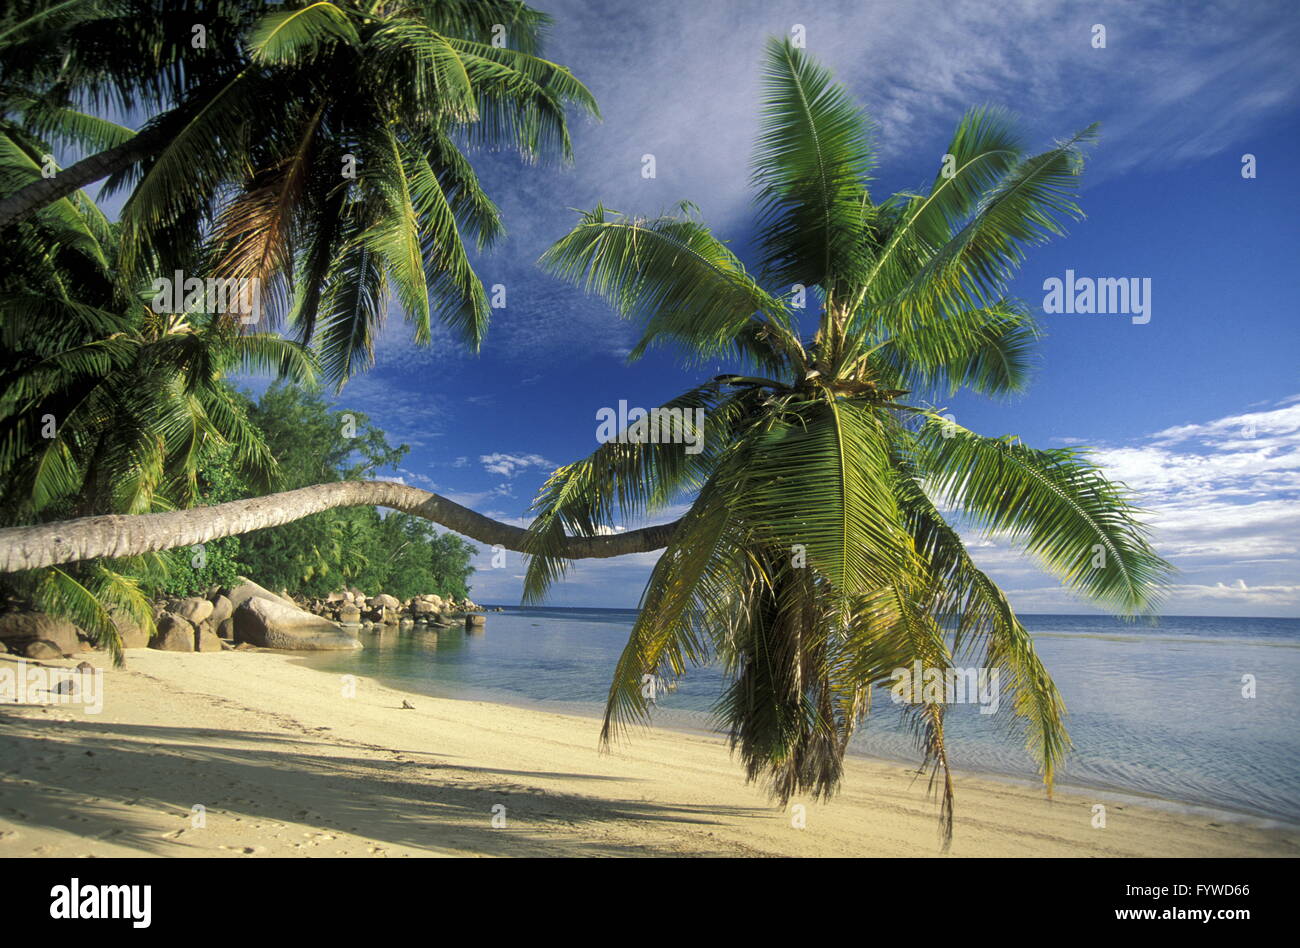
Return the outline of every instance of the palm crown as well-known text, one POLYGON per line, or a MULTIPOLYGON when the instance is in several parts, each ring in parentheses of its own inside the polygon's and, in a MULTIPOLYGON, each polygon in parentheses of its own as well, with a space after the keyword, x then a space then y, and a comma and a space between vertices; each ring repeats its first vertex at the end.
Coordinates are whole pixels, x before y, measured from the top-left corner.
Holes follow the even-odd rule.
MULTIPOLYGON (((13 141, 36 136, 93 150, 130 143, 132 131, 76 109, 84 101, 159 111, 135 138, 151 142, 110 174, 105 191, 130 188, 122 213, 121 276, 128 290, 150 269, 198 268, 216 277, 260 279, 270 326, 286 316, 300 339, 318 343, 326 376, 340 384, 371 359, 374 334, 394 296, 412 325, 417 343, 429 341, 432 319, 439 319, 474 349, 484 338, 490 309, 464 244, 489 245, 504 232, 499 214, 465 154, 466 147, 511 148, 529 160, 572 157, 565 111, 574 106, 597 115, 594 99, 572 72, 538 55, 548 17, 515 0, 429 0, 396 4, 368 2, 213 3, 200 14, 153 0, 93 0, 56 4, 40 0, 8 24, 0 21, 0 132, 13 141), (194 25, 207 26, 202 46, 191 41, 194 25)), ((41 180, 40 164, 7 161, 0 152, 0 185, 9 193, 41 180)))
MULTIPOLYGON (((874 159, 868 122, 827 72, 788 43, 773 40, 767 50, 762 128, 754 161, 762 282, 685 206, 653 220, 592 210, 542 257, 547 268, 598 293, 645 328, 633 356, 661 343, 681 347, 694 362, 738 357, 752 374, 720 375, 663 406, 705 410, 704 449, 691 455, 680 444, 606 443, 586 459, 555 471, 536 500, 525 597, 537 600, 566 567, 559 554, 565 533, 591 536, 690 496, 690 505, 650 577, 633 631, 613 676, 602 739, 647 716, 653 700, 646 676, 674 680, 691 665, 718 659, 730 678, 717 710, 752 779, 763 778, 782 803, 798 792, 829 796, 839 784, 845 745, 870 705, 871 693, 901 667, 949 668, 969 658, 997 670, 1049 788, 1068 744, 1060 696, 1005 595, 973 561, 945 510, 1016 539, 1077 593, 1126 615, 1148 610, 1165 570, 1125 494, 1074 450, 1033 450, 1013 438, 986 438, 962 428, 925 401, 964 389, 996 396, 1023 388, 1036 329, 1028 308, 1005 292, 1026 247, 1048 238, 1079 212, 1072 198, 1089 129, 1041 154, 1027 155, 1002 112, 980 108, 963 117, 947 150, 952 159, 926 191, 873 202, 867 188, 874 159), (803 287, 823 303, 814 336, 803 339, 793 303, 803 287)), ((907 706, 921 750, 941 791, 943 823, 951 834, 952 785, 945 751, 943 702, 923 701, 907 706)))
MULTIPOLYGON (((0 275, 0 342, 7 356, 0 370, 0 517, 7 523, 108 512, 143 513, 196 503, 200 466, 217 451, 254 485, 270 487, 277 465, 263 437, 224 378, 230 371, 278 370, 299 383, 313 380, 316 360, 306 347, 271 333, 241 332, 234 322, 202 313, 154 313, 145 294, 123 299, 116 286, 117 230, 85 195, 75 194, 7 230, 14 264, 0 275)), ((150 608, 137 579, 97 559, 68 572, 53 567, 19 579, 15 584, 46 609, 70 617, 121 661, 121 643, 109 609, 129 615, 143 628, 153 629, 150 608)), ((38 144, 10 135, 11 161, 39 159, 38 144)), ((126 562, 128 569, 143 576, 166 569, 154 556, 126 562)))

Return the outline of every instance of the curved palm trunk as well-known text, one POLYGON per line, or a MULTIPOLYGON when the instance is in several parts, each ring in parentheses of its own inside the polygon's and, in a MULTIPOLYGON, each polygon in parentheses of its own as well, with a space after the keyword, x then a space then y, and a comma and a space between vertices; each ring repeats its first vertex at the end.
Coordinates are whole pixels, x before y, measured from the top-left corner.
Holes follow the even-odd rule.
MULTIPOLYGON (((480 542, 525 553, 526 531, 484 516, 436 494, 400 484, 380 481, 343 481, 216 505, 154 514, 96 516, 60 522, 0 530, 0 573, 36 568, 98 557, 122 557, 181 547, 292 522, 322 511, 353 506, 383 506, 426 519, 480 542)), ((566 558, 606 558, 664 548, 676 526, 677 522, 611 535, 568 538, 559 554, 566 558)))
POLYGON ((51 178, 41 178, 0 199, 0 228, 25 218, 53 202, 69 196, 79 189, 120 171, 160 150, 167 138, 161 131, 152 129, 141 133, 118 145, 88 156, 61 170, 51 178))

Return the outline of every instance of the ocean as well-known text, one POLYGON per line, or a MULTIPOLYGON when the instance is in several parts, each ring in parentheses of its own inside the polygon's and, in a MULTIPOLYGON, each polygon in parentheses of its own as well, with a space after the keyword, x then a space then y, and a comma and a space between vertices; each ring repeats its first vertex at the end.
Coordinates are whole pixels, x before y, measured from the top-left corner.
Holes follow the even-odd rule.
MULTIPOLYGON (((1171 800, 1251 816, 1300 824, 1300 619, 1164 617, 1154 626, 1095 616, 1022 615, 1065 700, 1073 749, 1058 779, 1065 786, 1171 800), (1254 676, 1255 697, 1243 697, 1243 676, 1254 676)), ((635 618, 635 609, 509 608, 489 615, 485 632, 469 635, 462 630, 362 632, 363 651, 307 655, 301 660, 323 670, 369 676, 416 694, 502 702, 595 717, 601 713, 612 670, 635 618)), ((955 770, 1033 780, 1037 773, 1005 706, 996 714, 980 715, 975 705, 957 705, 947 720, 950 759, 955 770)), ((710 709, 724 682, 719 670, 694 668, 672 693, 660 696, 654 720, 657 725, 688 730, 712 730, 710 709)), ((877 692, 871 714, 850 744, 851 753, 904 762, 919 761, 898 708, 885 692, 877 692)), ((593 722, 593 747, 599 730, 593 722)))

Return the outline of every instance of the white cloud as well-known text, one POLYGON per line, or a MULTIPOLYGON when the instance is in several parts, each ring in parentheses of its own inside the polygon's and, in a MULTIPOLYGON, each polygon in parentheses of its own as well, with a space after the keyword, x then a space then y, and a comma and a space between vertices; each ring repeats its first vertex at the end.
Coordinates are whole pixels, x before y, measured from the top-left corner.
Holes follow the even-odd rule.
MULTIPOLYGON (((1090 457, 1113 479, 1127 483, 1145 510, 1156 549, 1180 570, 1166 597, 1165 611, 1174 614, 1216 613, 1221 614, 1300 615, 1300 486, 1300 396, 1290 396, 1270 408, 1166 428, 1129 444, 1093 450, 1090 457)), ((1074 610, 1083 604, 1059 587, 1036 584, 1045 577, 1005 541, 984 539, 972 550, 978 561, 1006 586, 1016 607, 1024 611, 1074 610)))
POLYGON ((486 472, 512 478, 522 471, 531 468, 538 468, 544 470, 553 470, 556 465, 537 454, 516 455, 501 453, 480 456, 480 462, 486 472))

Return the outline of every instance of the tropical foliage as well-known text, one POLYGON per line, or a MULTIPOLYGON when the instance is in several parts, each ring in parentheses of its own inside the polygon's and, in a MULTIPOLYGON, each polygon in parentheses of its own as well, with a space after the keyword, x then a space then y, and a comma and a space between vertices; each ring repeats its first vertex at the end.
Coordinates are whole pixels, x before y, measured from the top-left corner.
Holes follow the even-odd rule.
MULTIPOLYGON (((217 452, 250 483, 270 488, 276 465, 259 431, 250 424, 245 408, 221 378, 230 371, 275 369, 303 382, 314 378, 314 358, 301 345, 267 333, 241 333, 233 322, 204 314, 156 314, 143 296, 127 297, 115 286, 116 230, 91 202, 78 194, 9 229, 15 263, 0 276, 0 340, 8 356, 0 372, 0 513, 6 523, 27 523, 107 512, 141 513, 172 509, 198 502, 200 460, 217 452)), ((152 623, 137 577, 165 575, 165 564, 156 557, 109 566, 101 561, 17 579, 18 588, 51 610, 72 615, 92 637, 115 648, 118 639, 109 608, 123 609, 147 627, 152 623)), ((31 150, 16 149, 10 157, 36 160, 31 150)))
MULTIPOLYGON (((370 506, 323 512, 291 523, 242 536, 239 558, 243 569, 264 584, 320 597, 345 585, 358 587, 372 594, 381 591, 403 598, 430 592, 466 597, 476 549, 452 533, 437 533, 427 521, 397 512, 380 513, 370 506)), ((405 444, 394 448, 363 412, 331 408, 320 393, 289 385, 274 385, 249 410, 251 421, 264 433, 270 450, 280 461, 276 488, 286 490, 346 479, 365 479, 394 468, 407 452, 405 444)))
MULTIPOLYGON (((435 317, 476 348, 486 331, 488 307, 465 241, 487 247, 504 231, 466 155, 477 148, 510 148, 529 160, 571 157, 565 111, 574 106, 595 116, 595 101, 567 69, 540 57, 541 38, 550 19, 515 0, 433 0, 392 5, 351 2, 160 2, 156 0, 17 0, 0 13, 0 311, 7 358, 0 375, 0 513, 9 525, 101 513, 140 513, 218 502, 296 482, 225 377, 237 371, 268 371, 300 384, 322 376, 340 385, 371 358, 374 336, 395 296, 420 342, 428 342, 435 317), (155 312, 148 295, 154 280, 187 277, 256 281, 262 288, 262 331, 246 333, 229 312, 155 312), (78 188, 106 177, 105 195, 125 194, 119 222, 110 222, 78 188), (151 116, 138 133, 104 116, 151 116), (52 165, 55 153, 82 156, 62 170, 52 165), (274 333, 287 320, 297 343, 274 333)), ((47 608, 70 615, 96 640, 116 648, 115 609, 150 625, 145 595, 226 580, 242 563, 309 586, 349 579, 464 592, 469 548, 426 527, 370 512, 341 515, 304 547, 265 535, 217 540, 197 561, 184 551, 12 577, 7 584, 47 608), (375 545, 390 539, 410 552, 383 556, 375 545)), ((342 476, 338 458, 322 458, 327 481, 342 476)))
MULTIPOLYGON (((748 773, 784 802, 797 792, 825 798, 838 787, 846 744, 895 668, 948 669, 960 663, 996 668, 1049 788, 1068 745, 1062 700, 1004 593, 978 568, 955 527, 964 523, 1010 535, 1083 598, 1128 615, 1150 609, 1165 571, 1125 493, 1075 451, 1030 449, 1014 438, 988 438, 955 424, 937 401, 961 390, 1002 397, 1025 387, 1037 328, 1025 304, 1008 298, 1008 284, 1026 249, 1046 239, 1079 213, 1074 196, 1091 127, 1037 155, 1027 152, 1007 116, 994 109, 974 109, 961 120, 946 151, 955 160, 923 189, 874 201, 868 188, 875 159, 871 124, 825 70, 787 42, 772 41, 767 51, 761 132, 754 159, 760 273, 753 276, 687 205, 655 219, 617 214, 597 206, 543 256, 544 266, 606 299, 645 330, 633 358, 655 345, 675 346, 694 364, 730 357, 744 364, 743 373, 716 377, 663 406, 705 409, 704 449, 695 455, 637 432, 555 472, 535 502, 526 596, 537 601, 566 568, 560 553, 565 533, 588 536, 658 513, 682 497, 690 504, 647 585, 633 632, 613 675, 602 738, 647 718, 653 699, 647 676, 672 682, 693 665, 717 660, 730 678, 717 710, 748 773), (814 333, 806 338, 797 303, 803 290, 820 305, 814 333)), ((952 800, 942 701, 918 700, 906 706, 951 834, 952 800)))
MULTIPOLYGON (((241 332, 232 322, 200 313, 156 314, 143 294, 123 303, 111 279, 116 247, 114 231, 91 202, 79 197, 9 228, 30 250, 0 280, 0 338, 10 356, 0 372, 0 516, 11 525, 107 512, 143 513, 222 502, 282 488, 371 475, 400 461, 406 447, 395 448, 359 413, 348 424, 321 397, 302 388, 314 378, 314 358, 302 345, 271 334, 241 332), (279 371, 294 383, 274 384, 257 404, 240 395, 223 379, 233 371, 279 371)), ((465 596, 472 546, 403 515, 382 516, 370 508, 337 512, 244 537, 215 539, 200 552, 185 549, 112 562, 100 561, 6 577, 5 589, 70 618, 120 656, 114 614, 122 611, 147 628, 152 625, 148 596, 187 594, 230 583, 240 572, 305 593, 322 594, 347 582, 404 596, 433 591, 465 596)))
MULTIPOLYGON (((19 3, 0 30, 0 101, 9 148, 30 135, 82 150, 118 149, 105 192, 128 191, 121 217, 120 279, 128 289, 149 269, 260 281, 270 327, 287 316, 299 340, 318 344, 326 377, 340 383, 371 359, 374 334, 394 296, 412 325, 417 343, 430 340, 431 318, 438 318, 475 349, 486 331, 489 307, 464 245, 467 238, 487 247, 504 232, 498 210, 483 190, 463 148, 510 147, 528 159, 571 156, 565 113, 571 105, 596 115, 594 99, 568 70, 538 55, 547 17, 513 0, 434 0, 393 5, 350 2, 216 3, 197 8, 152 0, 19 3), (78 109, 86 105, 153 112, 132 152, 130 131, 78 109)), ((41 163, 20 162, 0 168, 6 194, 42 180, 41 163)))

